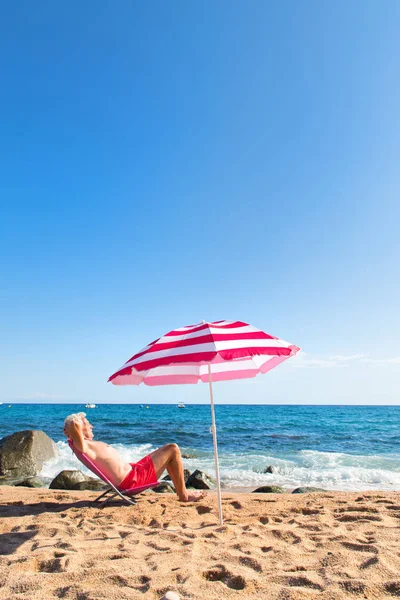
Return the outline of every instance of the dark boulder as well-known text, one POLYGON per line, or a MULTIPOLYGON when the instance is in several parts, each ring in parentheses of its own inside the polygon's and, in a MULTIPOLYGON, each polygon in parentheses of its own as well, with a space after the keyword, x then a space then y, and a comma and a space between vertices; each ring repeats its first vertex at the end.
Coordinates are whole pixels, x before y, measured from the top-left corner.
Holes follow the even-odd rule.
POLYGON ((186 487, 191 487, 197 489, 209 489, 215 485, 215 481, 210 477, 206 474, 200 470, 195 470, 189 477, 186 482, 186 487))
POLYGON ((50 489, 56 489, 73 490, 76 485, 82 482, 86 482, 93 479, 83 474, 80 470, 63 470, 53 479, 49 486, 50 489))
POLYGON ((269 486, 262 486, 254 490, 253 489, 253 493, 276 493, 281 494, 279 493, 284 493, 285 490, 280 486, 276 486, 273 485, 269 486))
POLYGON ((299 487, 292 491, 293 494, 303 493, 320 492, 326 492, 327 490, 321 488, 311 487, 299 487))
POLYGON ((196 458, 196 455, 191 453, 182 453, 181 455, 183 459, 191 459, 196 458))
POLYGON ((75 484, 72 489, 75 490, 83 490, 98 491, 102 491, 110 487, 104 482, 96 478, 88 477, 85 481, 81 481, 75 484))
POLYGON ((270 474, 276 473, 278 468, 273 465, 268 465, 263 472, 265 474, 269 473, 270 474))
POLYGON ((157 487, 153 488, 152 492, 153 491, 159 493, 174 493, 174 489, 169 483, 165 482, 161 482, 157 487))
MULTIPOLYGON (((190 476, 190 472, 188 469, 184 469, 184 478, 185 484, 190 476)), ((162 478, 162 481, 171 481, 171 478, 169 474, 162 478)))
POLYGON ((34 430, 21 431, 5 437, 0 440, 0 474, 9 478, 17 478, 34 476, 40 473, 45 462, 57 456, 57 448, 53 440, 42 431, 34 430))
POLYGON ((21 481, 20 481, 14 484, 15 487, 20 487, 37 488, 41 488, 46 487, 44 483, 40 478, 36 477, 31 477, 21 481))

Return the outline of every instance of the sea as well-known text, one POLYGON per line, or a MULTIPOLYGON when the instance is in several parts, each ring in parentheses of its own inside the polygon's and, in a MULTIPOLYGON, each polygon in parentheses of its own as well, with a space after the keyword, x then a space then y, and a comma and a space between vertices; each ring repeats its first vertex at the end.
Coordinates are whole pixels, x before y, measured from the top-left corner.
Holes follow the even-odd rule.
MULTIPOLYGON (((352 491, 373 490, 400 490, 400 406, 375 406, 255 405, 219 405, 215 407, 221 480, 225 489, 251 489, 263 485, 279 485, 288 490, 301 486, 312 486, 332 490, 352 491), (264 473, 268 466, 273 466, 273 473, 264 473)), ((94 426, 95 439, 107 442, 117 449, 127 462, 136 461, 166 443, 176 442, 186 457, 183 465, 190 470, 201 469, 211 476, 215 475, 210 405, 186 404, 183 409, 175 405, 99 404, 94 408, 85 408, 84 404, 4 404, 0 405, 0 438, 20 430, 33 429, 43 430, 57 443, 58 457, 44 464, 41 475, 47 483, 63 469, 85 469, 77 460, 67 445, 63 430, 63 420, 68 414, 83 411, 94 426)))

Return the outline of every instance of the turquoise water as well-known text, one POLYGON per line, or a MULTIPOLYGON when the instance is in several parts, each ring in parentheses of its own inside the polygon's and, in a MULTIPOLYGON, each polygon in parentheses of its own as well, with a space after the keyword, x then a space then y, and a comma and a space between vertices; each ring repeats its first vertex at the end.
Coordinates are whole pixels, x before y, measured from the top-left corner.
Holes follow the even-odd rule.
MULTIPOLYGON (((400 407, 352 406, 336 406, 216 405, 216 416, 222 480, 226 486, 250 487, 261 484, 274 483, 290 488, 300 485, 316 485, 331 489, 353 490, 372 489, 400 490, 400 448, 399 429, 400 407), (263 469, 270 464, 277 466, 275 474, 263 474, 263 469)), ((94 409, 85 409, 83 405, 22 404, 9 406, 2 404, 0 408, 0 437, 24 429, 43 429, 57 444, 60 457, 44 466, 42 475, 50 478, 64 468, 76 467, 76 461, 66 444, 62 431, 63 418, 70 413, 83 410, 94 425, 95 437, 114 445, 126 459, 135 460, 159 446, 169 442, 177 442, 184 452, 194 454, 195 458, 185 460, 187 468, 201 468, 213 475, 214 469, 209 405, 187 405, 183 410, 174 405, 149 405, 148 409, 135 405, 99 405, 94 409)))

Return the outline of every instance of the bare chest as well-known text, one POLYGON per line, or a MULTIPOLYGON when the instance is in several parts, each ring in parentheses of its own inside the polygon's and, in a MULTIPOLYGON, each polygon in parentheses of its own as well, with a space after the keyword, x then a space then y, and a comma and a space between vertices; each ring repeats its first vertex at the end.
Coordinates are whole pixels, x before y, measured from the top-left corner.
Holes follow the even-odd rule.
POLYGON ((98 458, 109 459, 118 459, 120 458, 117 451, 106 443, 98 441, 90 441, 88 445, 93 454, 95 454, 98 458))

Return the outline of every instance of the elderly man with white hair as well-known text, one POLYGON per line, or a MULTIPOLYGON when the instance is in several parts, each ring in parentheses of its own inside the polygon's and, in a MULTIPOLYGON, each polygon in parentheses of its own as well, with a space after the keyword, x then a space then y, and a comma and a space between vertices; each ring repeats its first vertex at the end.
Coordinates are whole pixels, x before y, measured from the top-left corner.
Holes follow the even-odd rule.
POLYGON ((182 459, 179 447, 174 443, 165 445, 143 458, 137 463, 126 463, 114 448, 106 443, 94 440, 93 427, 86 418, 86 414, 82 412, 67 416, 64 422, 64 433, 72 442, 73 447, 87 456, 106 476, 112 483, 122 491, 135 487, 144 486, 159 479, 163 472, 167 470, 174 484, 180 502, 190 502, 199 500, 204 497, 204 492, 188 491, 185 485, 182 459))

